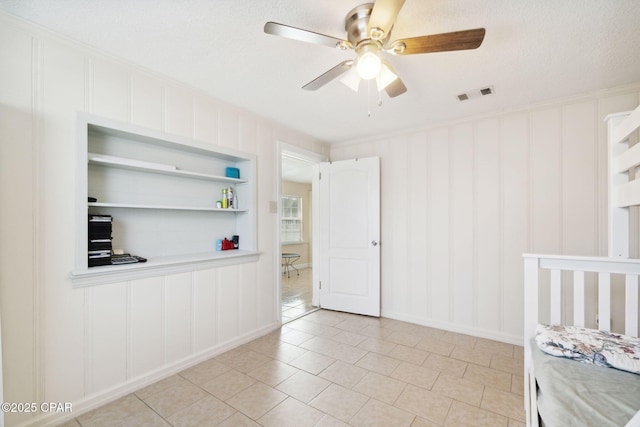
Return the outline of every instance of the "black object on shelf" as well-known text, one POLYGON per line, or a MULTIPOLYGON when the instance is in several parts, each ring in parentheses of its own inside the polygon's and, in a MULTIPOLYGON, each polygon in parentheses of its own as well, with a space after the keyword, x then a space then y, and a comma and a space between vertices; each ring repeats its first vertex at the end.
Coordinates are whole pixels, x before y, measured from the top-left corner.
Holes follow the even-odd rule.
POLYGON ((93 214, 88 214, 88 267, 107 265, 111 265, 112 243, 112 223, 113 219, 111 215, 93 214))
POLYGON ((116 265, 136 263, 143 263, 147 261, 147 259, 139 256, 132 255, 127 253, 128 254, 112 255, 111 258, 111 264, 116 265))

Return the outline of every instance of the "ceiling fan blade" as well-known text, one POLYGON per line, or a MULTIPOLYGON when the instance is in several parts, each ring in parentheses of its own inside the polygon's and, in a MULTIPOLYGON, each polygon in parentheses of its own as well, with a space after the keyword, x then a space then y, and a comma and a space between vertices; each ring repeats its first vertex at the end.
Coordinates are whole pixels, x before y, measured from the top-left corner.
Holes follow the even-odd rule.
POLYGON ((323 45, 334 48, 338 48, 342 50, 348 49, 352 49, 353 47, 349 41, 314 32, 286 25, 273 22, 267 22, 264 27, 264 31, 265 33, 292 39, 310 43, 323 45))
POLYGON ((390 71, 398 77, 395 79, 384 88, 388 96, 391 98, 398 96, 406 92, 407 88, 401 80, 397 73, 393 68, 389 62, 385 60, 383 64, 387 66, 390 71))
POLYGON ((475 29, 410 38, 397 40, 392 43, 387 51, 397 55, 405 55, 440 52, 473 49, 477 48, 482 44, 486 31, 483 27, 475 29))
POLYGON ((405 2, 405 0, 376 0, 367 26, 368 33, 371 38, 379 40, 386 38, 394 24, 397 17, 401 9, 405 2))
POLYGON ((304 86, 303 85, 303 89, 308 90, 316 90, 320 88, 344 73, 349 70, 352 66, 354 62, 353 60, 346 60, 337 65, 304 86))

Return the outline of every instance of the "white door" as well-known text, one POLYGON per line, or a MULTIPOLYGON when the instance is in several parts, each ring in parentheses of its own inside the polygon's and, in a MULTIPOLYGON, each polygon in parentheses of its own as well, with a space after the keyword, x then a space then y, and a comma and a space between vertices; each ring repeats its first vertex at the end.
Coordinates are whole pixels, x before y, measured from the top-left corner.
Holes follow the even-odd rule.
POLYGON ((319 255, 320 305, 322 308, 380 317, 380 200, 379 157, 369 158, 319 164, 319 255))

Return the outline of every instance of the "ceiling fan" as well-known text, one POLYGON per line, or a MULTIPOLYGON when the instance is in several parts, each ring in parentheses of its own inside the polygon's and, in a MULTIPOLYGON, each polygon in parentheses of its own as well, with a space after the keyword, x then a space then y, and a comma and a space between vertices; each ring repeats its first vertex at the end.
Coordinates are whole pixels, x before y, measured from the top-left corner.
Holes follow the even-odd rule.
POLYGON ((360 5, 350 11, 345 18, 346 40, 274 22, 267 22, 264 27, 265 33, 306 42, 318 44, 342 50, 353 49, 357 55, 356 59, 344 61, 305 85, 303 89, 315 91, 343 74, 341 81, 357 92, 361 80, 375 80, 379 91, 384 89, 391 98, 402 94, 408 90, 389 62, 381 57, 382 51, 395 55, 405 55, 474 49, 480 46, 485 36, 485 29, 481 28, 401 39, 390 42, 390 35, 397 16, 406 0, 376 0, 375 2, 360 5))

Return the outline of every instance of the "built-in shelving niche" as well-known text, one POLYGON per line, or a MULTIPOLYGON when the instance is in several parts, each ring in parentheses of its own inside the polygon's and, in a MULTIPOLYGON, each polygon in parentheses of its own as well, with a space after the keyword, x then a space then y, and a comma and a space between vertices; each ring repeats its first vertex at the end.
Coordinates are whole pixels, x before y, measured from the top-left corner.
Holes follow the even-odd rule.
POLYGON ((189 139, 85 114, 78 114, 77 155, 77 219, 75 268, 71 274, 74 286, 84 286, 245 262, 257 261, 255 186, 256 162, 255 156, 189 139), (87 219, 89 213, 113 215, 113 247, 148 259, 147 263, 92 267, 87 267, 87 219), (222 190, 229 187, 234 189, 237 209, 224 209, 216 206, 216 202, 222 199, 222 190), (240 236, 239 250, 216 251, 216 241, 234 235, 240 236), (226 167, 239 168, 240 178, 226 178, 226 167), (88 197, 96 198, 96 202, 89 202, 88 197))

